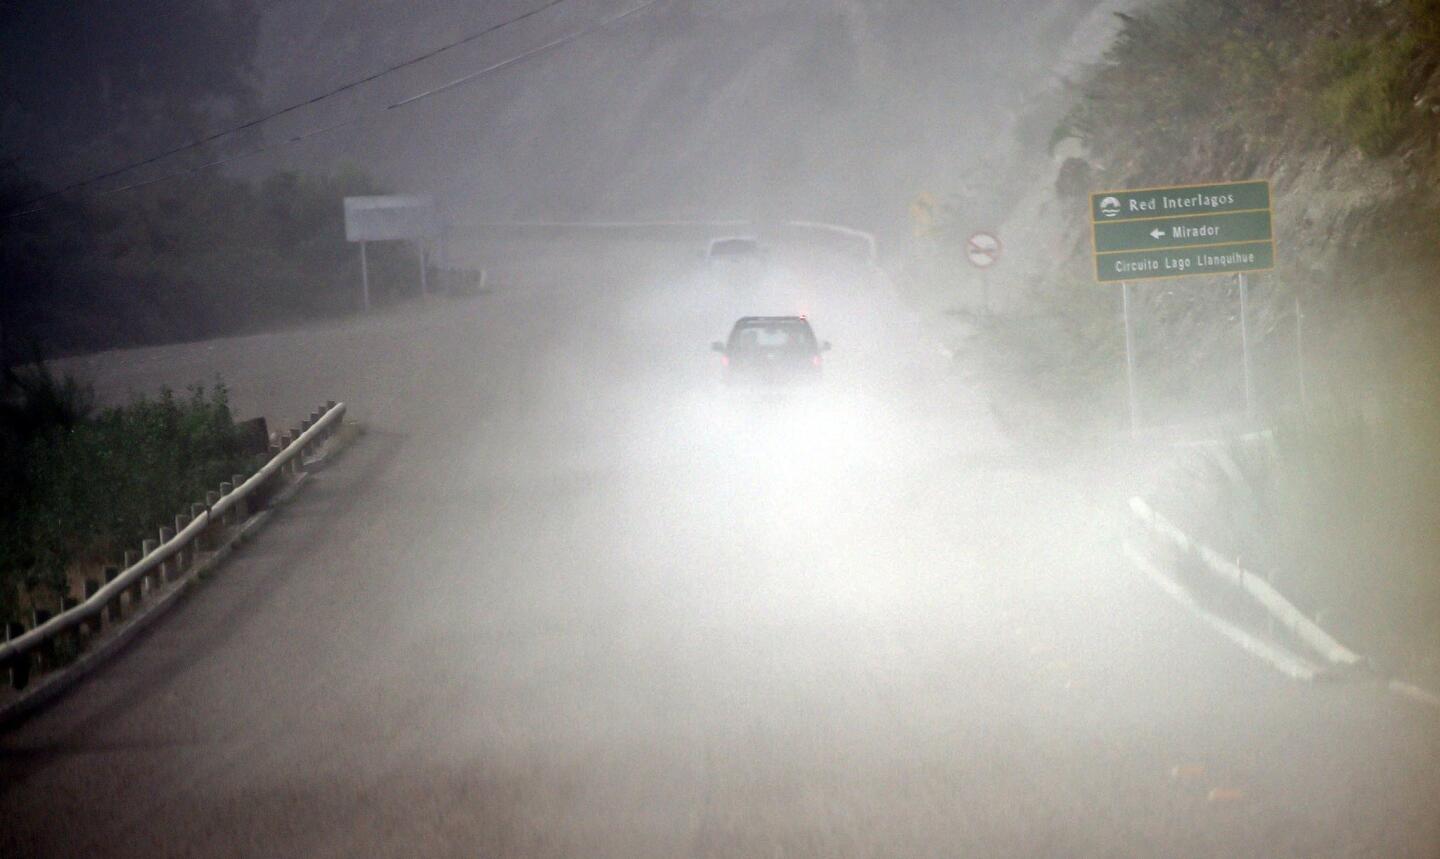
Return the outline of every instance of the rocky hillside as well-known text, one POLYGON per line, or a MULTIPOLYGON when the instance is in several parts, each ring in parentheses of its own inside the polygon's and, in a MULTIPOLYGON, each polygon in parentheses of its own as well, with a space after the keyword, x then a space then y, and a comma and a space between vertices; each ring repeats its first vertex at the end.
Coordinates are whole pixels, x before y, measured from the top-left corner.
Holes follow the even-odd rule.
MULTIPOLYGON (((989 369, 997 411, 1017 434, 1051 450, 1070 451, 1082 436, 1124 437, 1127 414, 1120 289, 1093 282, 1087 194, 1102 189, 1254 179, 1272 182, 1277 268, 1251 278, 1249 321, 1254 353, 1255 413, 1244 415, 1238 294, 1234 277, 1199 277, 1134 283, 1131 289, 1140 409, 1146 439, 1217 436, 1230 441, 1209 468, 1187 468, 1144 491, 1192 533, 1266 578, 1385 671, 1440 683, 1440 450, 1440 13, 1436 0, 1266 0, 1262 2, 1164 0, 1120 19, 1120 31, 1103 60, 1073 82, 1052 155, 1002 229, 1018 250, 990 284, 1005 300, 1000 317, 970 323, 974 353, 989 369), (1245 447, 1232 434, 1240 428, 1273 430, 1264 445, 1245 447)), ((960 271, 951 224, 945 224, 921 271, 960 271)))
MULTIPOLYGON (((1123 351, 1118 290, 1094 284, 1086 198, 1091 190, 1260 178, 1273 182, 1278 269, 1253 279, 1252 332, 1256 334, 1257 387, 1262 411, 1273 415, 1299 404, 1302 350, 1308 394, 1346 397, 1371 413, 1393 401, 1432 400, 1439 375, 1440 289, 1440 4, 1432 0, 1229 3, 1166 0, 1118 17, 1120 30, 1105 58, 1070 83, 1063 119, 1055 125, 1050 161, 1025 187, 1002 229, 1012 252, 992 285, 1008 312, 1032 320, 996 330, 1003 343, 1036 358, 1020 368, 1054 395, 1066 392, 1092 422, 1114 424, 1123 417, 1123 351), (1297 300, 1303 323, 1297 343, 1297 300)), ((1137 285, 1134 311, 1142 388, 1152 424, 1234 414, 1241 407, 1237 304, 1232 278, 1191 278, 1137 285)), ((953 236, 936 250, 956 270, 953 236)))

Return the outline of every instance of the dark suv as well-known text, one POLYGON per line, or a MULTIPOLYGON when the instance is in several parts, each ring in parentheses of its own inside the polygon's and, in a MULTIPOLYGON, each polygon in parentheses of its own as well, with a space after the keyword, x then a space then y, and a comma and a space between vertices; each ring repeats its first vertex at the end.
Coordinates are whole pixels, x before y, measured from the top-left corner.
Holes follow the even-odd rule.
POLYGON ((722 355, 725 381, 731 383, 790 384, 818 381, 823 365, 822 352, 830 350, 830 343, 818 341, 807 319, 802 316, 755 316, 741 318, 735 324, 726 343, 714 342, 711 347, 722 355))

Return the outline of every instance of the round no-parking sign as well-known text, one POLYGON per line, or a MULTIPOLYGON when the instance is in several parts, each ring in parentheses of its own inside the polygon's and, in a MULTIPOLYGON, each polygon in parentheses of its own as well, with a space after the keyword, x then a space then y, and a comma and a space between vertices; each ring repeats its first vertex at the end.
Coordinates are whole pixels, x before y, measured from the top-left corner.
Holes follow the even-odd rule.
POLYGON ((974 234, 966 241, 965 251, 970 262, 978 268, 985 269, 994 265, 999 259, 1002 249, 999 239, 994 235, 988 232, 981 231, 974 234))

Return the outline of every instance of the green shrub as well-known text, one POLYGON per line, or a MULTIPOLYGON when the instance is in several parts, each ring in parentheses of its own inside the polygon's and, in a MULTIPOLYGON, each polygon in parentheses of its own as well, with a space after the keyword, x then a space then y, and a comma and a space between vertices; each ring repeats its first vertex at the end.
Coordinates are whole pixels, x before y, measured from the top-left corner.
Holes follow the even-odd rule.
POLYGON ((1075 105, 1061 123, 1052 142, 1071 136, 1086 140, 1098 154, 1125 156, 1104 159, 1118 165, 1150 157, 1170 171, 1197 143, 1221 133, 1256 137, 1267 132, 1276 104, 1283 99, 1287 74, 1304 45, 1303 32, 1297 32, 1292 15, 1278 3, 1230 2, 1226 0, 1168 0, 1132 14, 1120 14, 1121 28, 1105 57, 1080 86, 1075 105))
POLYGON ((1403 84, 1416 54, 1417 42, 1411 35, 1397 39, 1364 40, 1360 39, 1330 40, 1317 49, 1320 88, 1313 102, 1313 111, 1322 128, 1332 136, 1357 147, 1368 156, 1382 156, 1392 150, 1407 125, 1408 101, 1403 84))
POLYGON ((1203 176, 1225 175, 1254 161, 1250 153, 1286 146, 1311 146, 1316 132, 1375 157, 1389 154, 1419 121, 1409 108, 1418 75, 1440 63, 1440 0, 1407 0, 1393 5, 1340 0, 1305 5, 1285 0, 1164 0, 1132 14, 1121 14, 1122 26, 1106 57, 1079 86, 1075 103, 1056 131, 1051 144, 1067 137, 1083 138, 1100 160, 1129 175, 1114 177, 1122 182, 1155 171, 1154 181, 1175 181, 1175 170, 1188 168, 1203 176))
POLYGON ((1440 48, 1440 0, 1406 0, 1404 5, 1410 29, 1416 39, 1422 44, 1428 44, 1440 48))
MULTIPOLYGON (((0 226, 0 312, 8 337, 41 341, 60 352, 210 338, 289 322, 345 314, 358 306, 360 265, 357 246, 345 241, 342 201, 345 197, 383 193, 381 185, 354 169, 342 169, 331 175, 273 174, 257 183, 210 173, 138 189, 121 197, 103 197, 57 206, 0 226)), ((372 298, 379 305, 420 293, 414 249, 402 242, 376 242, 368 250, 372 298)), ((18 193, 0 178, 0 202, 18 193)))
MULTIPOLYGON (((19 455, 4 486, 6 514, 0 526, 0 612, 13 617, 19 588, 61 590, 67 569, 76 562, 114 560, 125 548, 138 548, 140 541, 230 476, 251 471, 256 463, 242 451, 224 385, 218 382, 210 391, 195 385, 183 399, 167 389, 155 400, 139 400, 123 407, 112 408, 70 424, 11 426, 7 431, 19 455)), ((61 387, 80 388, 71 379, 61 387)))

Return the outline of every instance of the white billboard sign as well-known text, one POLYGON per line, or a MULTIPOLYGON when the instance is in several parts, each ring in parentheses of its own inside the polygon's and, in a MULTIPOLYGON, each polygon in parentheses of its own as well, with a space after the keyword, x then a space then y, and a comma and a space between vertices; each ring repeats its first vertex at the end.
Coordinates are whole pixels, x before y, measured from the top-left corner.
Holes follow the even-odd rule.
POLYGON ((350 242, 357 242, 433 238, 439 235, 439 222, 433 197, 418 195, 387 195, 389 196, 345 197, 344 203, 346 239, 350 242))

